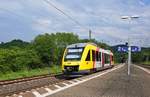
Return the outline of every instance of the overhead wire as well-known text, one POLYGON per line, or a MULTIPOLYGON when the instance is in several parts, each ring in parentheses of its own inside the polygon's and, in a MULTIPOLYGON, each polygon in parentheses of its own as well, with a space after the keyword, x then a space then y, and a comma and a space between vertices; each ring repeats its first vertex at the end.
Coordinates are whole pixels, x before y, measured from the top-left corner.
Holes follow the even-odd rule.
POLYGON ((90 29, 84 26, 70 15, 65 12, 61 9, 59 8, 51 2, 49 1, 51 0, 42 0, 49 5, 54 8, 58 11, 64 15, 69 19, 79 26, 87 30, 88 30, 90 29))
POLYGON ((70 15, 65 12, 61 9, 59 8, 51 2, 49 1, 51 0, 42 0, 49 5, 54 8, 58 11, 60 12, 67 17, 68 17, 68 19, 72 20, 72 21, 81 27, 89 30, 89 29, 81 24, 79 23, 81 22, 79 22, 70 15))

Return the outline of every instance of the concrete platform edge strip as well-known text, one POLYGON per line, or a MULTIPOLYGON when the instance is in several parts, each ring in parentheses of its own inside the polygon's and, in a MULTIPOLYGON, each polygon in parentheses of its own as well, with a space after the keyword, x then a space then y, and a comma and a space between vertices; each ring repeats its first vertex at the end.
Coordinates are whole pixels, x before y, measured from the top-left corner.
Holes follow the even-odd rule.
POLYGON ((90 80, 101 76, 113 71, 120 68, 124 66, 125 65, 121 65, 119 66, 118 66, 109 70, 105 72, 103 72, 99 74, 89 78, 83 79, 82 81, 78 80, 78 81, 73 83, 69 85, 67 85, 64 87, 59 88, 53 91, 46 93, 42 95, 39 95, 38 93, 38 96, 37 93, 33 93, 36 94, 36 96, 37 97, 44 97, 49 96, 58 92, 64 90, 73 86, 75 86, 79 84, 83 83, 90 80))
POLYGON ((150 74, 150 70, 147 69, 140 66, 134 65, 136 67, 148 73, 149 74, 150 74))

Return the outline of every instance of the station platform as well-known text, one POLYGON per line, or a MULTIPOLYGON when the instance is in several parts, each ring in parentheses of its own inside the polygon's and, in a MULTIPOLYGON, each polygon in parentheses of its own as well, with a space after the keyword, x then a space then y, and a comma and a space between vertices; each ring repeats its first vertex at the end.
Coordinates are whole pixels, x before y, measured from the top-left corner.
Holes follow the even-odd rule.
POLYGON ((96 78, 90 80, 83 83, 69 88, 56 93, 52 95, 46 96, 49 97, 150 97, 150 74, 141 69, 136 66, 132 65, 131 68, 131 76, 127 75, 127 65, 124 65, 124 66, 118 69, 108 73, 102 76, 100 76, 96 78))

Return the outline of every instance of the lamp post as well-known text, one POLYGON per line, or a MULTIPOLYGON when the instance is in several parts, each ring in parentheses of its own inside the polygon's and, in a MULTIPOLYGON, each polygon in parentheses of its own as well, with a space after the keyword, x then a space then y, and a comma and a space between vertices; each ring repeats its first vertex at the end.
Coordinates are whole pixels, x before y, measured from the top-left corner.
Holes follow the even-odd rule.
MULTIPOLYGON (((128 38, 128 75, 130 75, 130 71, 131 61, 131 47, 130 40, 131 42, 129 35, 128 38)), ((134 19, 138 19, 140 17, 136 15, 133 16, 122 16, 121 19, 128 20, 129 20, 129 23, 131 23, 131 20, 134 19)))

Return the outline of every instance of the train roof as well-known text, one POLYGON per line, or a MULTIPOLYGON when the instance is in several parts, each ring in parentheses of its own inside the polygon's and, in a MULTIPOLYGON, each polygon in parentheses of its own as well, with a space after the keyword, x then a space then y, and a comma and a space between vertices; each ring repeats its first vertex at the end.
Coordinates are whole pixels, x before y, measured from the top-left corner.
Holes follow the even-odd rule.
POLYGON ((68 45, 67 48, 69 48, 80 47, 84 47, 89 44, 96 46, 98 46, 96 44, 92 43, 76 43, 74 44, 68 45))
MULTIPOLYGON (((67 46, 67 48, 72 48, 79 47, 77 48, 84 47, 89 44, 93 45, 97 47, 98 47, 96 44, 92 43, 88 42, 90 43, 78 43, 72 44, 67 46)), ((101 51, 107 54, 109 54, 113 55, 113 54, 110 50, 106 50, 102 48, 99 48, 101 51)))
POLYGON ((113 55, 113 53, 109 50, 107 50, 100 48, 100 51, 104 52, 104 53, 113 55))

